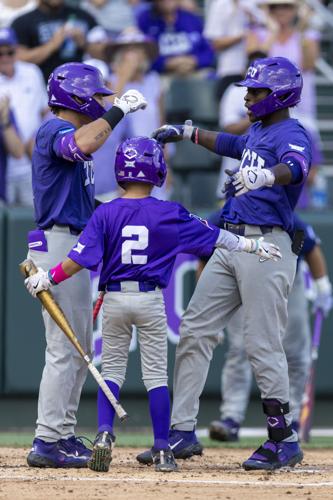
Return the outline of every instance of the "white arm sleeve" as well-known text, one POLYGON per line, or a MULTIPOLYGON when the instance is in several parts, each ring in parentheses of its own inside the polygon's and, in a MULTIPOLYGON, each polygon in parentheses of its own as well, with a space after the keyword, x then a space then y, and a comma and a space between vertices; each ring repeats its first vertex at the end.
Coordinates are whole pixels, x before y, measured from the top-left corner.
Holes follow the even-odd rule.
POLYGON ((238 236, 228 231, 221 229, 218 237, 214 247, 227 249, 229 251, 234 252, 232 251, 239 252, 243 251, 248 252, 252 252, 252 243, 254 240, 249 239, 242 236, 238 236))

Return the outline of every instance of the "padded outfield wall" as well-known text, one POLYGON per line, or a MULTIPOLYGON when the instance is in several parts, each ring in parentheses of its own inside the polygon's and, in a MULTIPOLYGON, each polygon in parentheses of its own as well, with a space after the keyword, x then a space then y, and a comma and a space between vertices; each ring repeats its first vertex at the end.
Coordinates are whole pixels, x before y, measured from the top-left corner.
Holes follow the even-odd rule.
MULTIPOLYGON (((20 209, 0 209, 0 285, 1 289, 0 312, 0 392, 7 395, 37 394, 43 367, 45 343, 39 301, 33 300, 23 286, 23 278, 20 274, 18 264, 27 257, 26 233, 34 227, 32 211, 20 209)), ((171 282, 165 294, 168 319, 169 353, 169 379, 172 383, 173 362, 180 318, 182 313, 187 304, 195 285, 195 276, 196 262, 194 258, 182 255, 178 258, 171 282)), ((317 393, 321 395, 333 395, 331 360, 333 351, 333 314, 325 323, 318 367, 317 386, 317 393)), ((330 274, 333 279, 333 212, 310 214, 304 213, 303 218, 313 224, 319 237, 321 238, 328 262, 330 274)), ((142 382, 138 347, 134 331, 126 382, 123 390, 129 394, 144 394, 145 390, 142 382)), ((226 343, 216 349, 205 389, 205 393, 218 397, 220 392, 220 372, 226 347, 226 343)), ((100 363, 101 340, 100 336, 101 314, 95 325, 94 337, 95 357, 96 365, 100 363)), ((85 392, 92 393, 96 390, 95 382, 89 378, 85 387, 85 392)), ((92 276, 94 297, 97 296, 97 278, 92 276)))

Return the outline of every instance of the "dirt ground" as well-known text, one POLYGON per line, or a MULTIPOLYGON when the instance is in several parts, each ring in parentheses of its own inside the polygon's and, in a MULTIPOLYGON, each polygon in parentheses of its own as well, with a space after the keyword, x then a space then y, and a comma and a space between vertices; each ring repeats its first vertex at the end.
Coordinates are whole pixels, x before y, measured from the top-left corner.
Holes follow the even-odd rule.
POLYGON ((84 500, 95 499, 132 500, 136 499, 155 500, 162 498, 176 500, 215 500, 220 499, 241 500, 244 496, 248 500, 267 499, 271 500, 294 499, 312 500, 333 498, 333 454, 331 450, 307 450, 302 464, 292 469, 272 473, 254 472, 246 472, 239 467, 242 462, 254 450, 226 449, 206 449, 204 457, 195 457, 186 461, 178 461, 180 470, 176 473, 156 473, 153 468, 139 465, 135 459, 138 449, 120 448, 114 450, 112 466, 108 473, 96 473, 87 469, 31 469, 26 464, 27 449, 0 448, 0 499, 17 500, 84 500))

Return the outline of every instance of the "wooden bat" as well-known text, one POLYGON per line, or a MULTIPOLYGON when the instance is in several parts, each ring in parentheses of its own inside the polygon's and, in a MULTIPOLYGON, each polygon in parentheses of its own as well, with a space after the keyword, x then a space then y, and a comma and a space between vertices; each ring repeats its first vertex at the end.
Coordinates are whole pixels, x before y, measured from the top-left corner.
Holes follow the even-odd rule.
POLYGON ((316 365, 318 357, 318 353, 320 342, 323 318, 322 310, 318 309, 315 315, 314 330, 312 340, 311 359, 312 359, 309 376, 306 385, 304 393, 300 419, 300 437, 302 441, 309 442, 312 423, 314 405, 315 395, 315 385, 316 365))
POLYGON ((98 315, 100 310, 103 303, 105 292, 100 292, 97 300, 94 307, 93 312, 93 321, 95 322, 96 319, 98 315))
MULTIPOLYGON (((126 412, 115 397, 97 369, 92 363, 88 355, 84 351, 82 347, 59 304, 55 300, 52 294, 49 290, 45 290, 38 293, 37 296, 54 321, 64 333, 77 350, 82 357, 86 361, 89 370, 113 407, 121 421, 125 420, 128 416, 126 412)), ((38 271, 32 260, 27 259, 19 265, 22 274, 26 277, 28 277, 34 274, 38 271)))

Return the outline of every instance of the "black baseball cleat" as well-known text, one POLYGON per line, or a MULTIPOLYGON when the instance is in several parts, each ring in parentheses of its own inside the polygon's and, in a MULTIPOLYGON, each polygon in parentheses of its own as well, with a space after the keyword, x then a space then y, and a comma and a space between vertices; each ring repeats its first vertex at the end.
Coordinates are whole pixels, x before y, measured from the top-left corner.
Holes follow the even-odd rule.
POLYGON ((209 428, 209 435, 210 439, 225 442, 234 442, 240 440, 238 435, 240 426, 237 422, 230 418, 222 420, 216 420, 211 422, 209 428))
POLYGON ((158 472, 170 472, 177 471, 178 467, 175 460, 172 450, 170 448, 163 450, 154 450, 152 447, 151 451, 153 462, 155 466, 155 470, 158 472))
POLYGON ((112 451, 113 445, 115 438, 110 432, 105 431, 97 434, 93 446, 92 456, 88 462, 88 468, 95 471, 102 472, 108 472, 112 458, 112 451))
MULTIPOLYGON (((197 439, 194 431, 189 432, 187 431, 181 431, 174 429, 169 431, 169 444, 175 458, 178 459, 186 459, 191 457, 195 455, 202 455, 203 451, 203 446, 197 439)), ((146 465, 152 465, 153 461, 152 448, 136 456, 136 458, 139 463, 146 465)))

